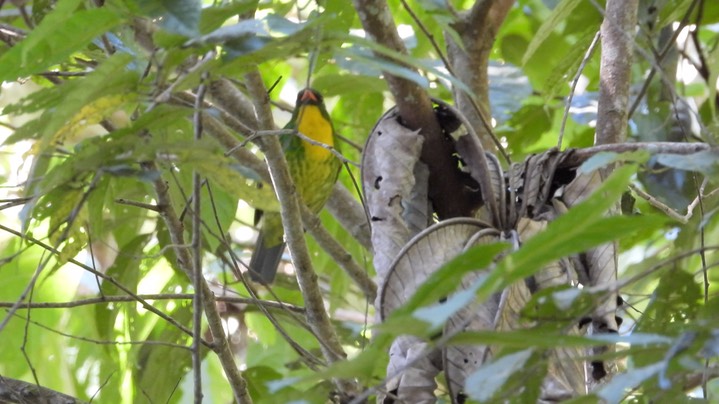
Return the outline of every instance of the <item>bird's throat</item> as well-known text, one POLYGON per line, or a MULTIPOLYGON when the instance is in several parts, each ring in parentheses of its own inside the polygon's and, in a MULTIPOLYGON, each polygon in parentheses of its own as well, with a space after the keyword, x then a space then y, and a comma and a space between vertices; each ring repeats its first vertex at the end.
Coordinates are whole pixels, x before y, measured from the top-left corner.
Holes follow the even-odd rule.
MULTIPOLYGON (((329 146, 334 146, 333 139, 333 130, 331 124, 323 115, 319 107, 315 105, 306 105, 301 107, 298 118, 298 131, 311 139, 329 146)), ((321 146, 315 146, 305 141, 302 142, 306 158, 314 160, 325 160, 330 156, 331 152, 327 149, 321 146)))

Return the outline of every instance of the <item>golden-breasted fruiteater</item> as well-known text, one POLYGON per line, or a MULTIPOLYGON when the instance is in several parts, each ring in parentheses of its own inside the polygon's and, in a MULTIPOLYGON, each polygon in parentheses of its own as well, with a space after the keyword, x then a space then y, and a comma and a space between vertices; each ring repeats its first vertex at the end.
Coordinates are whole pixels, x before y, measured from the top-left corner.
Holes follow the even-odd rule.
MULTIPOLYGON (((325 147, 310 144, 294 134, 288 134, 280 138, 290 172, 301 202, 307 205, 311 211, 318 213, 326 202, 337 179, 341 165, 340 160, 329 150, 325 147)), ((250 275, 253 280, 271 283, 274 279, 284 249, 282 221, 279 212, 264 212, 257 210, 254 223, 260 227, 258 239, 250 261, 250 275)), ((294 129, 315 141, 335 148, 335 135, 333 126, 324 104, 322 94, 310 88, 305 88, 298 93, 296 104, 290 121, 285 128, 294 129)))

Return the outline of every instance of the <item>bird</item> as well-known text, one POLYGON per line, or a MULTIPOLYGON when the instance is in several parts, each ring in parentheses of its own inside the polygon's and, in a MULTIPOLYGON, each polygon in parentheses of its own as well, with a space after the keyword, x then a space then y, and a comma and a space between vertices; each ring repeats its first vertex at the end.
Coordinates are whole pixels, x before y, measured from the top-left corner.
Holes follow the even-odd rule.
MULTIPOLYGON (((301 201, 314 213, 319 213, 329 197, 339 174, 341 162, 331 150, 326 147, 311 144, 292 133, 280 136, 283 151, 285 155, 290 173, 301 201)), ((249 265, 250 278, 254 281, 269 284, 273 282, 285 247, 283 239, 284 232, 280 212, 266 212, 255 210, 255 223, 260 229, 258 237, 249 265)), ((336 136, 332 122, 324 104, 323 96, 317 91, 311 88, 306 88, 299 91, 292 117, 284 129, 295 129, 300 133, 315 141, 334 148, 336 136)))

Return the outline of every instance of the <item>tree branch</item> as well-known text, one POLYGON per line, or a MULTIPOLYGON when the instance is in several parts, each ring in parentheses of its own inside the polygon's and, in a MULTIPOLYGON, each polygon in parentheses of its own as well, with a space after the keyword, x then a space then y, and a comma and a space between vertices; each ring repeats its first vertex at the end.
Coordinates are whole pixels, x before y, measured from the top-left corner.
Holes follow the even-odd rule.
MULTIPOLYGON (((201 213, 202 179, 200 174, 196 169, 193 173, 192 212, 192 223, 191 246, 193 252, 192 257, 192 273, 191 280, 193 285, 195 297, 193 301, 193 332, 192 355, 194 400, 195 404, 201 404, 203 399, 202 386, 202 372, 201 365, 202 359, 199 342, 202 332, 202 314, 203 290, 202 285, 204 281, 202 263, 202 235, 201 228, 202 220, 201 213)), ((206 87, 207 73, 203 73, 203 80, 198 89, 194 107, 193 118, 194 140, 200 142, 203 130, 202 107, 206 87)), ((209 59, 215 55, 213 51, 204 57, 209 59)))
POLYGON ((0 375, 0 402, 5 403, 25 403, 48 404, 66 404, 85 403, 74 397, 65 394, 36 384, 9 378, 0 375))
POLYGON ((461 40, 461 44, 456 43, 452 35, 445 33, 448 55, 454 75, 468 87, 470 92, 457 88, 453 89, 457 107, 468 120, 479 136, 481 143, 485 150, 502 150, 500 144, 495 140, 489 123, 491 116, 489 97, 489 87, 488 64, 491 51, 498 30, 515 0, 477 0, 470 10, 460 14, 455 22, 451 25, 461 40))
MULTIPOLYGON (((235 399, 238 403, 253 403, 249 395, 246 382, 238 368, 226 337, 221 318, 216 308, 214 295, 203 277, 201 284, 203 300, 203 308, 214 340, 212 346, 213 350, 217 355, 232 388, 235 399)), ((176 253, 178 264, 191 280, 193 276, 192 265, 193 259, 190 251, 185 245, 183 225, 174 210, 174 205, 170 197, 168 185, 161 177, 152 181, 156 193, 160 215, 165 222, 176 253)), ((159 170, 153 162, 142 163, 144 169, 151 172, 159 170)))
MULTIPOLYGON (((22 302, 17 309, 60 309, 71 308, 89 305, 127 302, 130 303, 137 303, 138 299, 147 300, 191 300, 195 298, 194 294, 184 293, 186 294, 146 294, 134 296, 122 295, 106 295, 102 297, 92 298, 63 302, 22 302)), ((304 313, 304 308, 286 303, 255 299, 230 296, 216 296, 215 300, 219 302, 248 305, 261 305, 270 309, 281 310, 287 310, 302 314, 304 313)), ((16 302, 4 302, 0 301, 0 308, 11 308, 16 302)))
POLYGON ((637 21, 638 0, 608 0, 604 18, 601 27, 602 46, 601 51, 600 74, 600 87, 595 144, 599 145, 622 142, 626 140, 629 92, 631 81, 631 69, 634 32, 637 21))
POLYGON ((711 146, 705 143, 687 143, 665 142, 651 142, 649 143, 619 143, 602 145, 580 149, 573 149, 567 157, 561 162, 560 166, 565 168, 578 166, 591 157, 600 152, 613 152, 618 153, 631 152, 641 150, 646 150, 653 154, 663 153, 682 154, 690 154, 702 151, 712 150, 711 146))
POLYGON ((354 238, 367 250, 371 250, 372 246, 370 236, 370 229, 369 220, 364 209, 343 185, 337 183, 334 187, 331 196, 324 207, 332 214, 349 234, 354 238))

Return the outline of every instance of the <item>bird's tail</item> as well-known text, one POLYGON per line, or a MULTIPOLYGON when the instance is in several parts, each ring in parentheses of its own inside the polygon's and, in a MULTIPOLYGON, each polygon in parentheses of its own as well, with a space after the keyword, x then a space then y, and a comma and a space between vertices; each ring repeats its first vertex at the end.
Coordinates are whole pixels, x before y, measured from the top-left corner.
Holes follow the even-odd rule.
POLYGON ((273 282, 285 247, 285 242, 271 247, 266 247, 263 232, 260 231, 250 262, 249 269, 250 277, 252 281, 269 284, 273 282))

